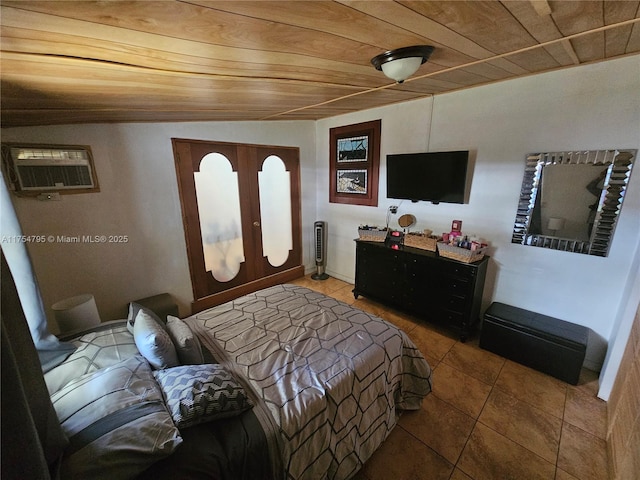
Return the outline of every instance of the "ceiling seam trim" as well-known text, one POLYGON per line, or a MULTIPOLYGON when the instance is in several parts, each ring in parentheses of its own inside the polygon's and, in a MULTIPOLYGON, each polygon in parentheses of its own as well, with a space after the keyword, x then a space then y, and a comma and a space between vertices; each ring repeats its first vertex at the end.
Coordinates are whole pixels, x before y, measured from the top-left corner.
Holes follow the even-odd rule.
POLYGON ((526 47, 510 52, 502 53, 486 59, 481 59, 471 62, 437 71, 407 79, 405 83, 433 76, 439 74, 464 68, 514 55, 541 48, 558 43, 568 42, 572 39, 587 35, 606 31, 611 29, 628 25, 640 22, 640 18, 636 18, 614 24, 602 26, 591 30, 574 34, 564 37, 540 43, 532 46, 526 47))

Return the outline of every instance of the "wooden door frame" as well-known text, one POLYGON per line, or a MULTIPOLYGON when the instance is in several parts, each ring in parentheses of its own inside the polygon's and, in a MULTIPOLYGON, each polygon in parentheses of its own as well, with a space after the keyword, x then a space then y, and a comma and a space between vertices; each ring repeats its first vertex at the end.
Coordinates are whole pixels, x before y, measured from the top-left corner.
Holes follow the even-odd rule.
MULTIPOLYGON (((240 296, 271 286, 293 280, 304 275, 304 267, 302 263, 302 240, 299 153, 299 148, 277 146, 244 144, 228 142, 208 141, 179 138, 171 138, 172 142, 187 251, 193 294, 192 313, 227 302, 240 296), (224 150, 237 149, 237 157, 233 163, 237 169, 247 162, 248 156, 265 150, 285 152, 287 158, 282 159, 290 173, 292 202, 291 209, 293 244, 292 254, 280 272, 268 274, 262 266, 254 265, 244 265, 245 273, 252 279, 256 274, 260 277, 246 281, 230 281, 230 287, 219 292, 203 296, 202 277, 201 271, 204 263, 200 222, 197 201, 195 197, 195 181, 192 168, 188 175, 185 165, 192 165, 191 145, 215 145, 224 150)), ((255 252, 262 244, 261 235, 252 233, 253 218, 259 218, 259 206, 251 205, 250 197, 244 198, 240 197, 242 215, 241 228, 246 242, 249 238, 253 239, 251 246, 245 248, 253 248, 255 252)), ((239 182, 245 182, 243 190, 257 188, 257 177, 254 186, 249 178, 239 175, 239 182)), ((253 262, 244 261, 248 264, 253 262)))

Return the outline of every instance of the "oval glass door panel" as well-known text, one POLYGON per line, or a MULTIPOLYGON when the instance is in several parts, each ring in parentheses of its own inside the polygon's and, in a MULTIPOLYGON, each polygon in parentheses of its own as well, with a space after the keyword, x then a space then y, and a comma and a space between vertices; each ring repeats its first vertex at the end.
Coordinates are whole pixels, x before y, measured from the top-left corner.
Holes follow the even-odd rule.
POLYGON ((258 175, 260 198, 261 226, 263 250, 263 254, 271 265, 275 267, 281 266, 286 262, 293 247, 291 208, 291 191, 290 174, 286 169, 283 161, 278 156, 272 155, 264 160, 261 170, 258 175))
POLYGON ((195 186, 201 231, 202 243, 206 270, 211 272, 214 278, 220 282, 226 282, 232 280, 239 272, 241 264, 245 261, 242 236, 240 202, 237 173, 233 171, 231 163, 225 156, 219 153, 210 153, 203 157, 200 164, 200 171, 194 173, 195 186))

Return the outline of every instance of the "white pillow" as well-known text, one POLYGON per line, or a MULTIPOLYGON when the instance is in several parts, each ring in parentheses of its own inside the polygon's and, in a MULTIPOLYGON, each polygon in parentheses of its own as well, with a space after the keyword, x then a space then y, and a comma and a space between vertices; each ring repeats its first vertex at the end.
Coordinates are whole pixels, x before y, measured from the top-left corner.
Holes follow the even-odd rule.
POLYGON ((176 350, 169 335, 159 323, 145 310, 141 308, 135 318, 133 331, 135 344, 140 352, 155 369, 162 369, 175 366, 179 364, 176 350))
POLYGON ((167 315, 167 330, 172 340, 181 364, 185 365, 196 364, 202 364, 204 360, 200 342, 186 323, 175 316, 167 315))

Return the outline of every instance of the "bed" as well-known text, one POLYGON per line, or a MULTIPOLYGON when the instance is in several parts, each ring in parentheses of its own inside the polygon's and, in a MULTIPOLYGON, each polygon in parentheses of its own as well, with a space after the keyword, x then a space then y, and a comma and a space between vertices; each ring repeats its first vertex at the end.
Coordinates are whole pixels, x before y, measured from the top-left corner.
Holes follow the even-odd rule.
POLYGON ((347 479, 353 477, 394 428, 400 411, 418 409, 422 400, 431 390, 431 369, 420 352, 404 332, 382 319, 304 287, 288 284, 271 287, 182 319, 160 319, 142 306, 131 304, 127 320, 106 323, 68 339, 78 348, 61 364, 45 374, 46 385, 64 431, 70 441, 62 461, 62 478, 135 478, 142 479, 185 478, 207 478, 237 480, 316 479, 347 479), (139 340, 145 328, 168 332, 171 345, 158 340, 159 333, 151 343, 139 340))

